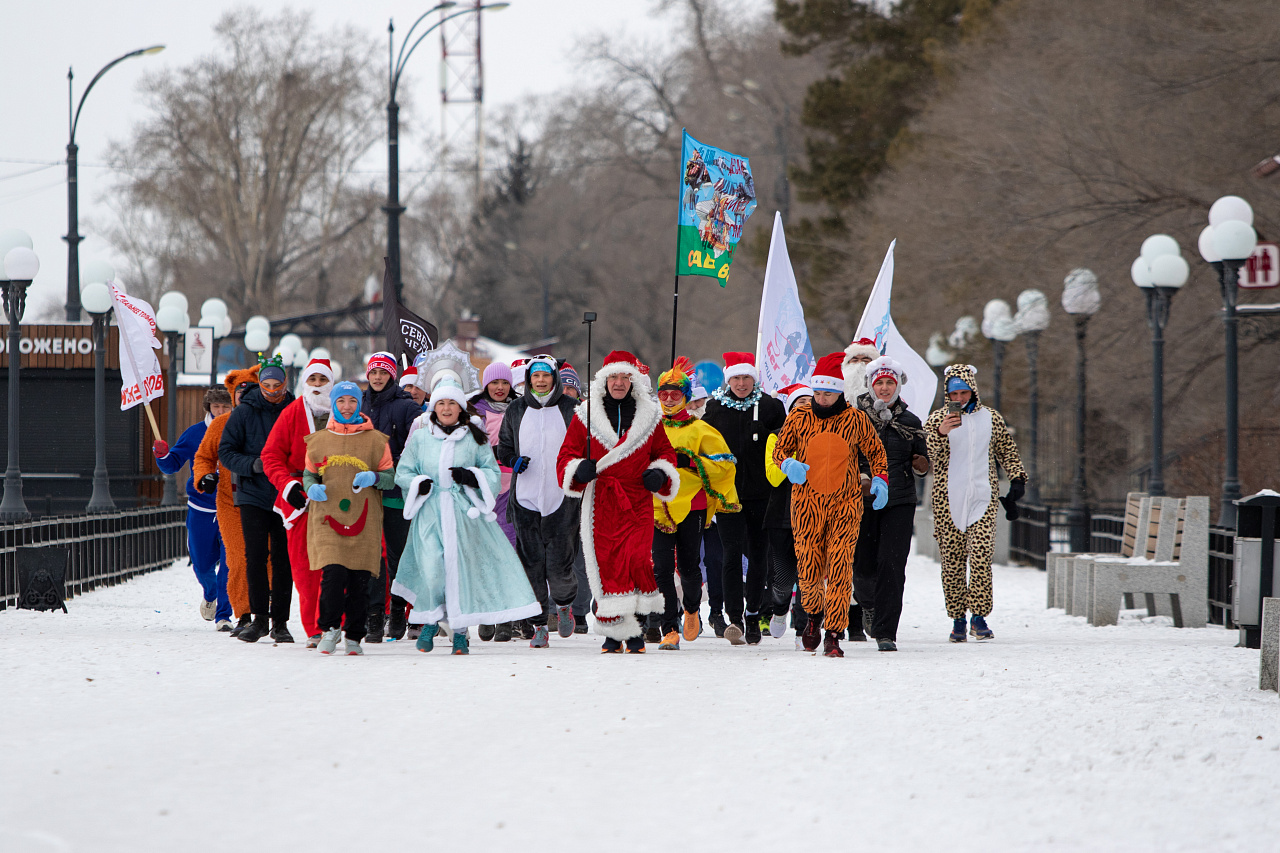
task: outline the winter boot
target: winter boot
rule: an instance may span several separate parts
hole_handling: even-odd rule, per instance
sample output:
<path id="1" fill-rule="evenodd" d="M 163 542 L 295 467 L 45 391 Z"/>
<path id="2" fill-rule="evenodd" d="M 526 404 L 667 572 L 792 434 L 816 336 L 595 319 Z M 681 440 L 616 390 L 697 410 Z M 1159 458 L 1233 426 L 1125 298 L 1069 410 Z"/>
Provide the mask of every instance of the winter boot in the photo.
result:
<path id="1" fill-rule="evenodd" d="M 535 626 L 535 633 L 529 644 L 530 648 L 549 648 L 549 630 L 547 625 Z"/>
<path id="2" fill-rule="evenodd" d="M 723 635 L 732 645 L 740 645 L 745 644 L 743 625 L 739 622 L 732 622 L 725 627 Z"/>
<path id="3" fill-rule="evenodd" d="M 994 639 L 994 633 L 988 627 L 983 616 L 973 615 L 971 618 L 971 626 L 970 631 L 975 638 L 980 641 Z"/>
<path id="4" fill-rule="evenodd" d="M 275 622 L 272 627 L 270 634 L 271 639 L 276 643 L 294 643 L 295 641 L 287 627 L 287 623 L 283 622 Z"/>
<path id="5" fill-rule="evenodd" d="M 877 645 L 878 651 L 885 652 L 897 652 L 897 647 L 895 641 L 887 638 L 881 638 L 877 640 Z"/>
<path id="6" fill-rule="evenodd" d="M 659 650 L 679 650 L 680 634 L 674 630 L 665 633 L 659 646 Z"/>
<path id="7" fill-rule="evenodd" d="M 510 642 L 513 638 L 513 627 L 511 622 L 496 624 L 493 639 L 494 642 Z"/>
<path id="8" fill-rule="evenodd" d="M 839 632 L 827 631 L 825 635 L 823 655 L 827 657 L 844 657 L 844 653 L 839 644 Z"/>
<path id="9" fill-rule="evenodd" d="M 246 613 L 240 616 L 235 627 L 230 631 L 231 637 L 238 638 L 245 628 L 251 623 L 253 618 L 251 614 Z"/>
<path id="10" fill-rule="evenodd" d="M 365 639 L 369 644 L 382 643 L 384 638 L 384 615 L 380 609 L 377 611 L 369 613 L 367 621 L 367 627 Z"/>
<path id="11" fill-rule="evenodd" d="M 219 632 L 230 632 L 234 630 L 232 624 L 229 620 L 222 619 L 217 621 L 215 624 L 215 630 Z"/>
<path id="12" fill-rule="evenodd" d="M 585 614 L 579 615 L 575 614 L 574 619 L 575 619 L 574 634 L 584 634 L 588 633 L 589 629 Z"/>
<path id="13" fill-rule="evenodd" d="M 469 645 L 467 635 L 463 632 L 457 632 L 452 635 L 452 655 L 465 655 L 469 654 Z"/>
<path id="14" fill-rule="evenodd" d="M 571 637 L 576 628 L 576 621 L 571 609 L 571 605 L 565 605 L 556 607 L 556 623 L 557 631 L 560 637 L 565 638 Z M 551 627 L 549 622 L 548 628 Z"/>
<path id="15" fill-rule="evenodd" d="M 323 636 L 322 634 L 317 634 L 308 637 L 305 648 L 310 649 L 318 648 L 317 647 Z"/>
<path id="16" fill-rule="evenodd" d="M 317 646 L 319 653 L 326 655 L 332 655 L 335 651 L 341 636 L 341 628 L 334 628 L 323 631 Z"/>
<path id="17" fill-rule="evenodd" d="M 758 614 L 747 614 L 745 617 L 745 643 L 752 645 L 758 645 L 762 637 L 761 624 L 761 620 Z"/>
<path id="18" fill-rule="evenodd" d="M 212 601 L 202 601 L 199 607 L 199 612 L 202 618 L 206 621 L 213 621 L 216 614 L 217 604 L 216 600 Z"/>
<path id="19" fill-rule="evenodd" d="M 774 616 L 770 618 L 769 629 L 769 633 L 772 638 L 780 638 L 785 634 L 787 621 L 785 616 Z"/>
<path id="20" fill-rule="evenodd" d="M 606 639 L 602 645 L 602 654 L 621 654 L 623 650 L 621 641 L 611 637 Z"/>
<path id="21" fill-rule="evenodd" d="M 683 638 L 687 641 L 691 642 L 697 639 L 702 630 L 701 622 L 699 614 L 685 611 L 684 616 L 682 630 Z"/>
<path id="22" fill-rule="evenodd" d="M 403 639 L 405 636 L 407 628 L 407 621 L 405 609 L 405 603 L 393 597 L 392 608 L 388 623 L 388 638 L 393 641 Z"/>
<path id="23" fill-rule="evenodd" d="M 422 626 L 422 628 L 415 644 L 417 650 L 424 653 L 432 651 L 436 635 L 435 624 Z"/>
<path id="24" fill-rule="evenodd" d="M 850 641 L 861 642 L 865 642 L 868 638 L 863 632 L 862 627 L 851 622 L 847 629 L 847 636 Z"/>
<path id="25" fill-rule="evenodd" d="M 645 637 L 631 637 L 625 641 L 625 654 L 644 654 L 646 650 L 645 643 Z"/>
<path id="26" fill-rule="evenodd" d="M 350 656 L 362 656 L 365 654 L 361 646 L 361 641 L 347 638 L 345 642 L 345 655 Z"/>
<path id="27" fill-rule="evenodd" d="M 957 643 L 961 643 L 966 642 L 966 621 L 963 617 L 958 619 L 953 620 L 953 628 L 949 637 L 950 642 Z"/>
<path id="28" fill-rule="evenodd" d="M 661 628 L 656 619 L 651 615 L 647 621 L 647 625 L 643 635 L 643 641 L 650 643 L 657 643 L 661 642 L 662 636 Z"/>
<path id="29" fill-rule="evenodd" d="M 722 613 L 718 612 L 714 612 L 709 615 L 708 621 L 712 628 L 717 638 L 724 638 L 727 625 Z"/>
<path id="30" fill-rule="evenodd" d="M 491 641 L 494 639 L 496 632 L 496 625 L 480 625 L 478 628 L 478 636 L 481 641 Z"/>
<path id="31" fill-rule="evenodd" d="M 237 637 L 240 640 L 249 643 L 255 643 L 269 633 L 268 616 L 254 616 L 251 622 L 247 624 Z"/>
<path id="32" fill-rule="evenodd" d="M 821 630 L 822 618 L 821 614 L 810 614 L 804 630 L 802 634 L 804 650 L 812 652 L 816 650 L 819 644 L 821 637 Z"/>

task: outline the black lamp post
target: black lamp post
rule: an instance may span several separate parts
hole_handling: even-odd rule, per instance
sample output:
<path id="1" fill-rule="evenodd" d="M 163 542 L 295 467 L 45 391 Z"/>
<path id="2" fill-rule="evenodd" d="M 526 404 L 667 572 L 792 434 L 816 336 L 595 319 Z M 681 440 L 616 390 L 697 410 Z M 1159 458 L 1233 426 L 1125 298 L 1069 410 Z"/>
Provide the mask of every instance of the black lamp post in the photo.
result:
<path id="1" fill-rule="evenodd" d="M 1100 296 L 1096 275 L 1086 268 L 1076 268 L 1065 278 L 1062 300 L 1063 308 L 1074 317 L 1077 348 L 1077 397 L 1075 427 L 1075 467 L 1069 511 L 1070 547 L 1072 552 L 1088 552 L 1090 543 L 1090 523 L 1087 503 L 1086 446 L 1087 389 L 1086 382 L 1086 336 L 1088 320 L 1100 307 Z"/>
<path id="2" fill-rule="evenodd" d="M 68 220 L 68 233 L 64 238 L 68 244 L 66 307 L 66 322 L 78 323 L 81 319 L 81 298 L 79 286 L 79 270 L 78 245 L 82 238 L 78 233 L 78 186 L 77 163 L 78 147 L 74 141 L 80 112 L 89 93 L 98 80 L 114 66 L 130 58 L 156 54 L 164 50 L 165 45 L 157 45 L 132 51 L 113 60 L 96 73 L 84 92 L 73 115 L 70 108 L 74 98 L 72 90 L 73 72 L 69 67 L 68 74 L 69 140 L 67 146 Z"/>
<path id="3" fill-rule="evenodd" d="M 111 297 L 107 285 L 100 282 L 87 284 L 81 294 L 82 306 L 91 316 L 95 359 L 94 374 L 95 463 L 91 498 L 86 509 L 90 513 L 115 511 L 116 507 L 112 499 L 106 463 L 106 407 L 105 374 L 106 337 L 110 322 L 112 310 Z"/>
<path id="4" fill-rule="evenodd" d="M 387 106 L 388 134 L 388 186 L 386 203 L 382 208 L 387 215 L 387 256 L 397 299 L 402 300 L 403 282 L 401 276 L 400 251 L 400 217 L 405 209 L 400 203 L 399 195 L 398 138 L 399 128 L 397 90 L 405 65 L 414 50 L 428 35 L 448 20 L 485 10 L 500 10 L 509 6 L 508 1 L 473 6 L 443 17 L 425 30 L 409 45 L 415 29 L 428 15 L 458 6 L 457 2 L 442 2 L 423 13 L 407 31 L 397 55 L 394 43 L 394 23 L 389 21 L 389 94 Z"/>
<path id="5" fill-rule="evenodd" d="M 1028 365 L 1029 453 L 1027 460 L 1027 501 L 1038 506 L 1040 499 L 1038 469 L 1038 343 L 1040 335 L 1049 326 L 1050 316 L 1046 295 L 1038 289 L 1028 289 L 1020 293 L 1017 302 L 1018 309 L 1014 322 L 1025 342 Z"/>
<path id="6" fill-rule="evenodd" d="M 21 350 L 21 322 L 25 309 L 27 290 L 39 269 L 39 259 L 29 246 L 19 246 L 8 250 L 3 259 L 3 279 L 0 284 L 3 294 L 3 305 L 9 326 L 7 358 L 9 367 L 8 407 L 7 420 L 8 444 L 3 499 L 0 503 L 0 521 L 12 522 L 25 520 L 31 517 L 24 500 L 19 458 L 20 442 L 19 393 Z"/>

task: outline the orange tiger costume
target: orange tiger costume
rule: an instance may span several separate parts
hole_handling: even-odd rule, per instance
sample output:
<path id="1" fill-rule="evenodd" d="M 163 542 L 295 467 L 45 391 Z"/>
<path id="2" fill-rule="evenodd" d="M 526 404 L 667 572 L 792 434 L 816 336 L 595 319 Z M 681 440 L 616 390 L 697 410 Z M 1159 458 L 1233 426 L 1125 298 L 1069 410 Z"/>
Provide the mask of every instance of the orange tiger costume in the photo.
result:
<path id="1" fill-rule="evenodd" d="M 789 457 L 809 466 L 806 482 L 793 485 L 791 501 L 792 525 L 797 553 L 802 607 L 806 612 L 822 619 L 827 632 L 843 632 L 847 627 L 854 555 L 860 528 L 863 506 L 857 453 L 867 459 L 872 477 L 887 478 L 887 461 L 883 445 L 869 418 L 857 408 L 848 406 L 841 395 L 835 407 L 844 406 L 838 413 L 819 418 L 809 401 L 798 403 L 787 417 L 774 448 L 773 461 L 780 466 Z M 823 377 L 818 375 L 829 357 L 823 357 L 813 378 L 815 391 Z M 835 362 L 835 374 L 839 377 L 839 361 Z"/>

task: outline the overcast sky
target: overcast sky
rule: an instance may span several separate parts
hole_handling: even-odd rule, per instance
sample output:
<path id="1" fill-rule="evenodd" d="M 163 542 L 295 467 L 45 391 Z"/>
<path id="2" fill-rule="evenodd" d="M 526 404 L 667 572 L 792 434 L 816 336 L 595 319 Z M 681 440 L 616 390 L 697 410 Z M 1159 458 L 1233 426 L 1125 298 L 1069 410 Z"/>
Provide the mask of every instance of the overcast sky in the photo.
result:
<path id="1" fill-rule="evenodd" d="M 0 229 L 18 226 L 30 234 L 42 263 L 30 305 L 53 298 L 65 302 L 67 217 L 65 151 L 68 133 L 67 68 L 74 65 L 76 99 L 99 68 L 122 53 L 160 42 L 168 46 L 162 54 L 125 61 L 101 79 L 86 102 L 77 132 L 79 151 L 81 262 L 94 257 L 114 258 L 92 225 L 112 215 L 102 200 L 111 180 L 103 166 L 108 140 L 121 140 L 146 113 L 135 88 L 144 71 L 184 65 L 213 50 L 212 25 L 225 11 L 249 4 L 274 12 L 286 7 L 311 9 L 320 28 L 349 22 L 384 40 L 388 18 L 394 18 L 402 32 L 433 0 L 309 0 L 303 2 L 207 0 L 201 3 L 177 3 L 172 0 L 28 0 L 5 3 L 5 25 L 0 47 L 0 100 L 4 107 L 0 124 Z M 484 27 L 485 98 L 489 110 L 573 85 L 575 71 L 574 46 L 587 37 L 606 32 L 654 42 L 676 22 L 655 16 L 655 0 L 513 0 L 509 9 L 487 15 Z M 420 118 L 438 130 L 439 99 L 436 91 L 440 42 L 433 37 L 419 47 L 408 70 Z M 767 0 L 737 0 L 745 5 L 760 6 Z"/>

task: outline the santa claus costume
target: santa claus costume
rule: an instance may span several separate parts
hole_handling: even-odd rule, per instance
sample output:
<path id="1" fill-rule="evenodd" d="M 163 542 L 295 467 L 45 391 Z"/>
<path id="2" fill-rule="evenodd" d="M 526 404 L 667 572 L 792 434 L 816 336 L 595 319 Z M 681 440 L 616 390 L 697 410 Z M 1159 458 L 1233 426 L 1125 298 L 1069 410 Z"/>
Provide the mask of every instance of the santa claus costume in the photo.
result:
<path id="1" fill-rule="evenodd" d="M 583 500 L 580 531 L 588 578 L 596 604 L 596 632 L 605 636 L 604 653 L 619 653 L 625 641 L 627 652 L 642 653 L 645 645 L 637 617 L 664 611 L 664 599 L 655 580 L 652 557 L 654 494 L 664 501 L 673 501 L 679 493 L 680 477 L 675 464 L 676 455 L 661 424 L 661 409 L 644 390 L 647 384 L 637 358 L 626 351 L 612 351 L 593 379 L 585 402 L 578 407 L 558 455 L 557 471 L 566 495 Z"/>
<path id="2" fill-rule="evenodd" d="M 268 437 L 261 455 L 264 472 L 278 492 L 274 508 L 284 521 L 294 585 L 297 592 L 301 619 L 307 639 L 307 648 L 316 648 L 321 632 L 317 622 L 321 579 L 321 573 L 309 571 L 307 524 L 307 499 L 303 483 L 306 455 L 306 437 L 325 428 L 330 416 L 330 396 L 334 378 L 329 359 L 311 359 L 298 381 L 297 398 L 284 409 Z M 325 380 L 320 385 L 308 381 L 312 376 Z"/>

